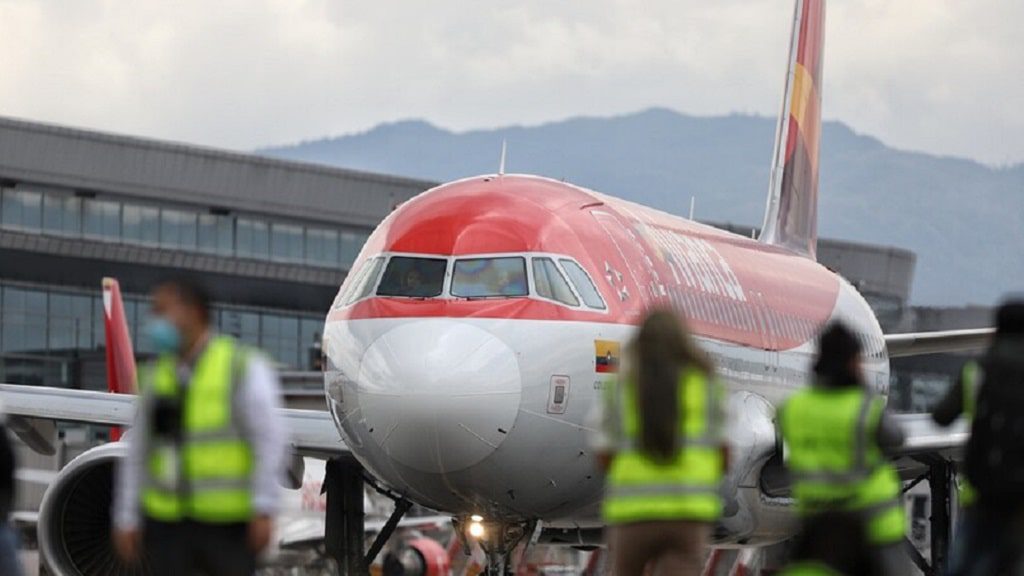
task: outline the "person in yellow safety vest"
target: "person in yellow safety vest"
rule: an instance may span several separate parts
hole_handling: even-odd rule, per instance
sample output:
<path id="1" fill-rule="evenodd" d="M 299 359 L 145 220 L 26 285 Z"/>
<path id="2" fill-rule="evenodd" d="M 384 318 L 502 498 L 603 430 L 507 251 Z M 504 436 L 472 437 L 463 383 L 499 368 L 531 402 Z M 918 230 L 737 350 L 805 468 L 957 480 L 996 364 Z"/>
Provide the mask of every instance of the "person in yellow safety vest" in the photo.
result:
<path id="1" fill-rule="evenodd" d="M 981 383 L 982 370 L 977 361 L 972 360 L 965 363 L 956 382 L 939 402 L 932 411 L 933 421 L 942 426 L 950 426 L 961 414 L 969 427 L 974 415 L 976 407 L 978 390 Z M 965 508 L 973 505 L 976 499 L 976 492 L 964 474 L 957 478 L 958 499 L 960 506 Z"/>
<path id="2" fill-rule="evenodd" d="M 873 551 L 881 573 L 891 575 L 901 574 L 906 570 L 907 559 L 903 552 L 906 518 L 901 497 L 901 480 L 886 456 L 886 450 L 900 446 L 904 439 L 902 430 L 885 414 L 885 398 L 872 395 L 863 384 L 860 340 L 842 324 L 834 323 L 821 334 L 819 352 L 814 365 L 815 380 L 812 385 L 793 394 L 781 408 L 779 418 L 785 449 L 786 464 L 793 481 L 793 491 L 798 512 L 804 519 L 826 511 L 838 510 L 858 513 L 864 517 L 866 537 Z"/>
<path id="3" fill-rule="evenodd" d="M 1012 417 L 1018 415 L 1017 404 L 1010 405 L 1001 391 L 1019 389 L 1024 371 L 1024 298 L 1007 299 L 997 309 L 995 315 L 995 332 L 987 349 L 978 359 L 967 362 L 962 368 L 959 378 L 932 411 L 932 418 L 940 425 L 948 426 L 962 415 L 971 427 L 971 437 L 966 450 L 965 469 L 969 468 L 973 450 L 979 450 L 980 459 L 994 467 L 971 484 L 964 475 L 961 479 L 959 494 L 961 506 L 955 538 L 952 543 L 945 575 L 950 576 L 1004 573 L 1003 568 L 1010 566 L 1020 570 L 1016 563 L 1021 553 L 1024 529 L 1024 513 L 1018 501 L 1012 501 L 1001 494 L 991 494 L 992 478 L 1014 479 L 1020 476 L 997 467 L 1011 461 L 1001 453 L 991 434 L 993 429 L 1002 429 L 1000 436 L 1004 441 L 1013 444 L 1017 442 L 1017 422 L 1005 421 L 1008 414 Z M 1008 413 L 994 413 L 997 406 L 1003 408 Z M 990 492 L 985 493 L 986 481 Z"/>
<path id="4" fill-rule="evenodd" d="M 127 438 L 129 453 L 118 469 L 113 515 L 115 548 L 122 561 L 131 565 L 143 560 L 151 575 L 206 573 L 222 575 L 250 575 L 255 571 L 257 554 L 268 546 L 272 531 L 272 518 L 278 506 L 278 484 L 284 460 L 286 432 L 280 410 L 280 386 L 275 371 L 264 357 L 228 336 L 213 333 L 209 298 L 203 287 L 187 278 L 165 280 L 152 293 L 152 317 L 145 331 L 159 357 L 142 372 L 136 422 Z"/>
<path id="5" fill-rule="evenodd" d="M 680 319 L 668 310 L 648 313 L 628 349 L 629 356 L 621 380 L 607 382 L 595 446 L 599 465 L 607 471 L 602 515 L 609 529 L 609 543 L 615 575 L 636 576 L 647 574 L 698 575 L 702 571 L 703 549 L 708 543 L 711 527 L 721 514 L 722 505 L 719 489 L 727 458 L 722 432 L 722 391 L 714 384 L 712 367 L 690 338 Z"/>
<path id="6" fill-rule="evenodd" d="M 981 384 L 982 370 L 977 361 L 971 360 L 964 364 L 958 379 L 932 411 L 932 419 L 941 426 L 948 426 L 962 415 L 969 426 L 974 416 L 979 388 Z M 974 508 L 977 494 L 964 474 L 958 475 L 958 499 L 960 506 L 956 535 L 952 543 L 946 572 L 947 576 L 958 576 L 966 572 L 966 551 L 972 547 L 971 542 L 978 533 L 976 512 Z"/>

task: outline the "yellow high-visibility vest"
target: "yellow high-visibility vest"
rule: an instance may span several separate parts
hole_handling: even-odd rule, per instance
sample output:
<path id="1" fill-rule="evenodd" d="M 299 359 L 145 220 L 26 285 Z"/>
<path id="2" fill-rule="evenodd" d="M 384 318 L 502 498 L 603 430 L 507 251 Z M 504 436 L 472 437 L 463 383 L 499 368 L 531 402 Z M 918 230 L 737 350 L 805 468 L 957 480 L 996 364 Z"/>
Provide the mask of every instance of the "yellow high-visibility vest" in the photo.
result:
<path id="1" fill-rule="evenodd" d="M 797 501 L 798 513 L 808 515 L 829 510 L 859 511 L 865 514 L 869 541 L 875 544 L 887 544 L 901 541 L 905 533 L 905 514 L 900 496 L 901 484 L 896 470 L 885 458 L 875 440 L 884 405 L 882 398 L 869 395 L 858 387 L 831 389 L 812 387 L 796 392 L 786 403 L 781 412 L 781 428 L 786 447 L 787 465 L 793 477 L 793 494 Z"/>
<path id="2" fill-rule="evenodd" d="M 962 405 L 964 417 L 969 428 L 976 413 L 977 398 L 979 382 L 979 365 L 974 361 L 969 361 L 963 366 L 961 378 L 963 393 Z M 976 491 L 964 474 L 958 476 L 958 499 L 961 506 L 971 506 L 976 502 L 977 496 Z"/>
<path id="3" fill-rule="evenodd" d="M 177 521 L 185 518 L 214 523 L 240 522 L 250 519 L 252 514 L 251 478 L 254 466 L 252 449 L 233 417 L 232 401 L 246 364 L 246 351 L 230 337 L 218 336 L 211 340 L 196 362 L 190 382 L 183 388 L 178 385 L 174 357 L 167 355 L 157 359 L 145 384 L 148 399 L 175 398 L 181 402 L 182 438 L 180 444 L 154 437 L 152 430 L 141 431 L 147 442 L 146 474 L 141 493 L 142 509 L 147 516 L 160 521 Z"/>
<path id="4" fill-rule="evenodd" d="M 606 491 L 603 509 L 604 521 L 610 525 L 655 520 L 683 520 L 714 521 L 721 515 L 722 504 L 718 489 L 722 478 L 723 467 L 718 417 L 720 393 L 702 373 L 691 369 L 682 372 L 679 379 L 678 397 L 680 421 L 678 452 L 675 457 L 663 462 L 653 459 L 639 450 L 641 420 L 634 386 L 625 380 L 607 389 L 605 409 L 618 411 L 620 427 L 616 434 L 618 443 L 606 482 Z"/>

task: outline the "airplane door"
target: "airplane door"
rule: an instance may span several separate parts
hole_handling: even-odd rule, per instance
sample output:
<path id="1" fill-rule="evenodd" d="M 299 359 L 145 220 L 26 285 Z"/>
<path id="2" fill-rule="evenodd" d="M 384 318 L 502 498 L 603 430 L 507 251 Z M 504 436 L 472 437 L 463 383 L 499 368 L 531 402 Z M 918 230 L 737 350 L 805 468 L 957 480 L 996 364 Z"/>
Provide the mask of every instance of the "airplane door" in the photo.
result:
<path id="1" fill-rule="evenodd" d="M 637 234 L 629 224 L 615 214 L 596 208 L 590 212 L 612 242 L 617 253 L 604 262 L 604 272 L 607 280 L 618 293 L 620 301 L 628 308 L 638 311 L 648 306 L 653 300 L 662 298 L 667 294 L 656 266 L 654 256 L 646 241 Z"/>

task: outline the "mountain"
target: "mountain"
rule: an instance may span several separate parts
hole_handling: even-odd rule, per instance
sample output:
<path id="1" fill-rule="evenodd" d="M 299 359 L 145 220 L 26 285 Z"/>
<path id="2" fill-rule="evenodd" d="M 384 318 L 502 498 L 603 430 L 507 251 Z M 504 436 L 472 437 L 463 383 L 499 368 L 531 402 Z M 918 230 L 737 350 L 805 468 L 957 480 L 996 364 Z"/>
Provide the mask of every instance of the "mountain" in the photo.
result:
<path id="1" fill-rule="evenodd" d="M 706 220 L 759 225 L 763 214 L 775 126 L 774 120 L 755 116 L 694 117 L 661 108 L 610 118 L 577 118 L 531 127 L 514 127 L 454 133 L 419 120 L 384 124 L 363 133 L 259 150 L 265 155 L 440 181 L 497 171 L 502 139 L 508 142 L 507 167 L 509 172 L 532 173 L 558 178 L 679 214 L 687 214 L 691 196 L 696 197 L 696 217 Z M 919 254 L 912 302 L 931 305 L 993 304 L 1006 292 L 1024 290 L 1024 165 L 996 169 L 973 161 L 892 149 L 873 137 L 858 134 L 840 122 L 826 122 L 823 127 L 820 186 L 819 231 L 822 236 L 909 248 Z"/>

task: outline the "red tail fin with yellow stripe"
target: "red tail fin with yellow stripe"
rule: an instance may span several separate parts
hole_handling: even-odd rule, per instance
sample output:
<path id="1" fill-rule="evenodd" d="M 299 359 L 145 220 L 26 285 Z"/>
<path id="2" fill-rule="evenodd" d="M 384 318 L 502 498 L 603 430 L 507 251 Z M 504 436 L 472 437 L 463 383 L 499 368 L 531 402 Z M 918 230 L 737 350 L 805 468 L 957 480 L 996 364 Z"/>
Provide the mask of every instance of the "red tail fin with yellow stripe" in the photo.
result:
<path id="1" fill-rule="evenodd" d="M 777 130 L 767 210 L 760 238 L 762 242 L 777 245 L 814 259 L 816 253 L 819 147 L 821 128 L 821 90 L 825 8 L 825 0 L 797 0 L 784 99 Z"/>

